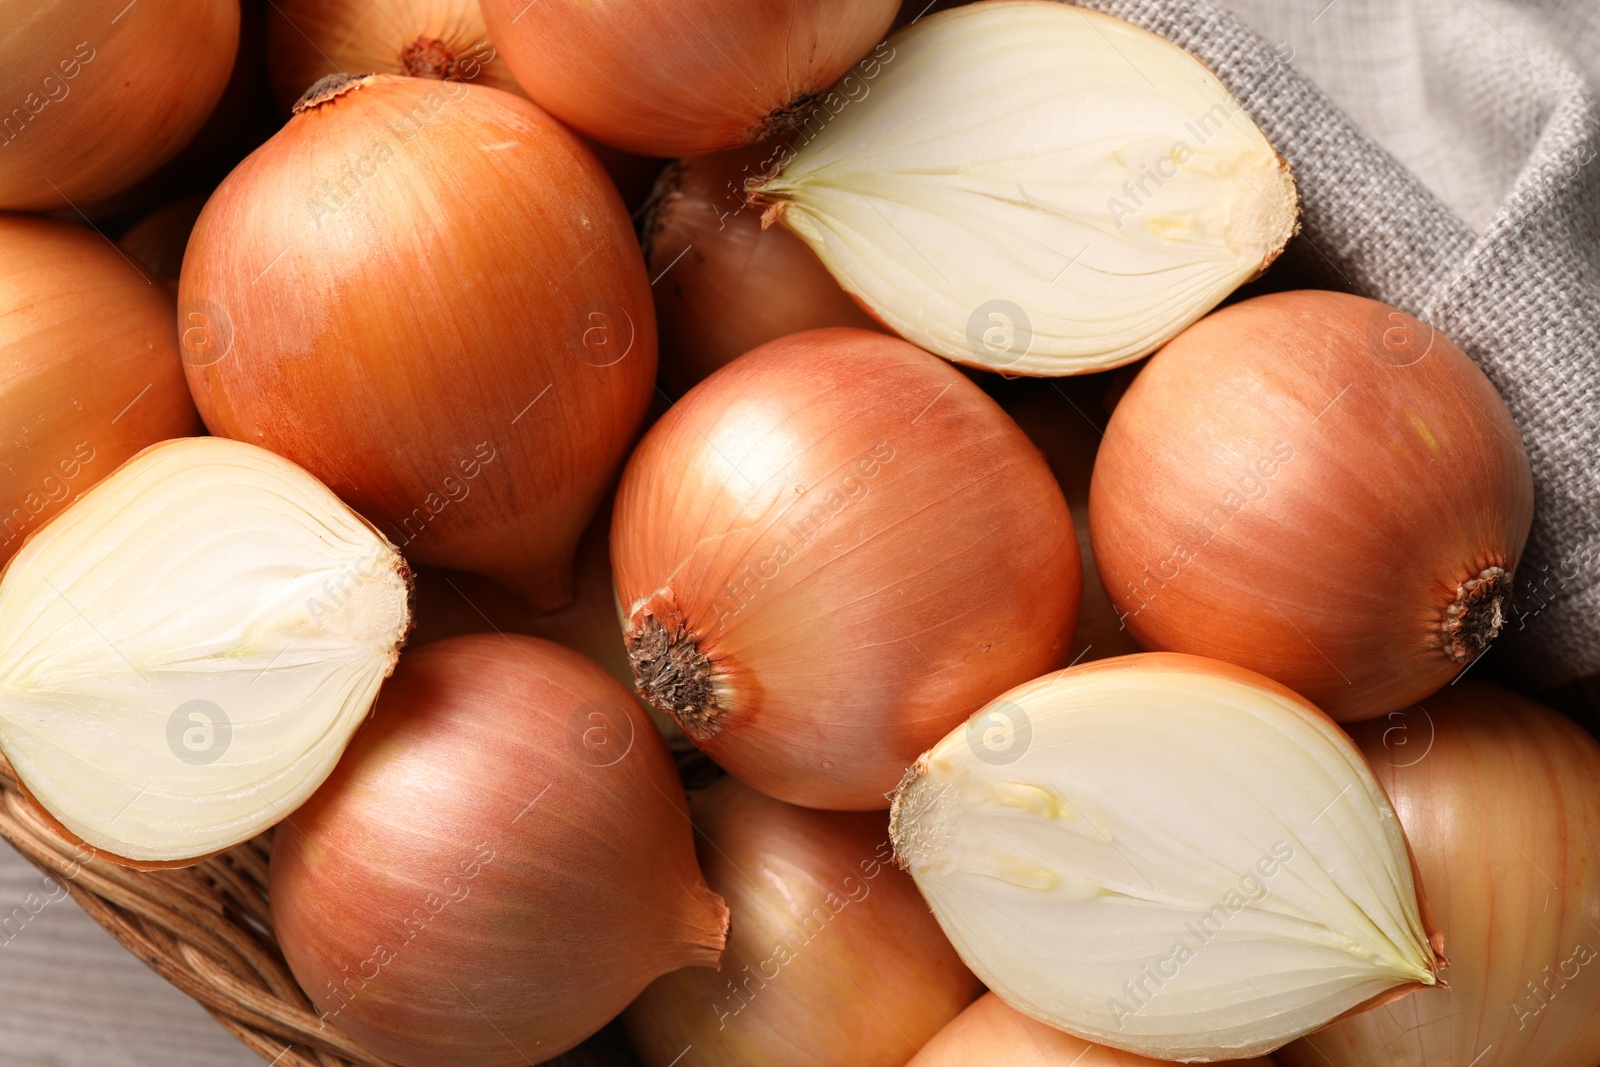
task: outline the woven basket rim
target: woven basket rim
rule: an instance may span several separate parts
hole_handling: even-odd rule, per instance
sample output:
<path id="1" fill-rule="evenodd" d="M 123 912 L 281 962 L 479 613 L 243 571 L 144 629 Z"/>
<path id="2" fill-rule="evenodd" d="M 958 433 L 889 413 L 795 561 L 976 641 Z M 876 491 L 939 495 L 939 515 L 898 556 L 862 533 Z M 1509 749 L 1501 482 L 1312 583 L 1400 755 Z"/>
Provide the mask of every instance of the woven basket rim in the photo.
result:
<path id="1" fill-rule="evenodd" d="M 275 936 L 266 888 L 272 831 L 186 868 L 154 871 L 135 870 L 104 858 L 90 847 L 66 840 L 23 792 L 12 765 L 0 753 L 0 835 L 26 859 L 63 888 L 110 936 L 164 979 L 202 1005 L 225 1030 L 276 1067 L 396 1067 L 320 1017 L 291 974 Z"/>

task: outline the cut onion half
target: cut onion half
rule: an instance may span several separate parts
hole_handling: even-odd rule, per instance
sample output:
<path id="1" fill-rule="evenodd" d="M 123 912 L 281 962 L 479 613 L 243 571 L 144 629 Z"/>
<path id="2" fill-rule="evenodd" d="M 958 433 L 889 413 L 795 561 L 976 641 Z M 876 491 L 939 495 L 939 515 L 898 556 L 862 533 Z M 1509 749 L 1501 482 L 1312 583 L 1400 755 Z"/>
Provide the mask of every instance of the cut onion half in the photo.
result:
<path id="1" fill-rule="evenodd" d="M 217 438 L 186 438 L 151 446 L 90 490 L 30 539 L 0 578 L 0 746 L 32 798 L 66 831 L 95 849 L 137 866 L 181 865 L 242 842 L 281 820 L 303 802 L 329 774 L 393 668 L 409 622 L 409 570 L 393 545 L 304 470 L 256 446 Z"/>
<path id="2" fill-rule="evenodd" d="M 1211 1062 L 1262 1055 L 1343 1015 L 1438 984 L 1444 943 L 1430 923 L 1402 827 L 1362 754 L 1329 718 L 1291 691 L 1255 673 L 1199 657 L 1157 653 L 1103 660 L 1041 677 L 993 701 L 921 757 L 895 793 L 890 828 L 898 859 L 909 869 L 958 952 L 981 980 L 1016 1009 L 1086 1040 L 1156 1059 Z"/>
<path id="3" fill-rule="evenodd" d="M 1119 20 L 1049 0 L 991 0 L 922 19 L 891 38 L 875 70 L 841 106 L 797 134 L 791 147 L 776 149 L 765 180 L 751 186 L 759 202 L 809 244 L 847 290 L 906 339 L 953 361 L 1021 375 L 1054 376 L 1105 370 L 1146 356 L 1267 267 L 1296 230 L 1297 196 L 1288 165 L 1216 77 L 1180 47 Z"/>

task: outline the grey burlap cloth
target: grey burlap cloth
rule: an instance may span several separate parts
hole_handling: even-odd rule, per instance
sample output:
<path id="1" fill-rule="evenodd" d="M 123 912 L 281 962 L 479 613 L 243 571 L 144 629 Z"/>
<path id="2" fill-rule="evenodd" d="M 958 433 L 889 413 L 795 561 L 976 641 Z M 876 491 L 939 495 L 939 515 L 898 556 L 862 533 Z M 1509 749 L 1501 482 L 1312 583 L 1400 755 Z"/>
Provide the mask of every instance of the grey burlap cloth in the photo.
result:
<path id="1" fill-rule="evenodd" d="M 1225 7 L 1202 0 L 1077 0 L 1171 39 L 1207 64 L 1234 93 L 1293 169 L 1303 201 L 1303 231 L 1269 275 L 1269 281 L 1354 291 L 1399 306 L 1443 332 L 1477 360 L 1505 398 L 1521 429 L 1536 484 L 1536 516 L 1530 542 L 1519 568 L 1513 616 L 1483 666 L 1541 689 L 1600 671 L 1600 179 L 1600 0 L 1549 0 L 1521 5 L 1492 0 L 1228 0 Z"/>

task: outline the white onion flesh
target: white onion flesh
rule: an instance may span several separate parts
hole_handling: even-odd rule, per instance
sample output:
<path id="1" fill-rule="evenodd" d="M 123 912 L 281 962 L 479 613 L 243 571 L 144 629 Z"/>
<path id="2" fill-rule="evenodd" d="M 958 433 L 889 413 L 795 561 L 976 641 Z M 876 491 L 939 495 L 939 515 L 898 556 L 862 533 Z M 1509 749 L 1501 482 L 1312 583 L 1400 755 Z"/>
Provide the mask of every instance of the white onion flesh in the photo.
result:
<path id="1" fill-rule="evenodd" d="M 1196 657 L 1142 653 L 1046 675 L 995 700 L 923 756 L 896 794 L 892 828 L 897 854 L 913 875 L 953 944 L 980 979 L 1017 1010 L 1088 1040 L 1158 1059 L 1212 1061 L 1262 1055 L 1369 1001 L 1435 983 L 1439 959 L 1424 924 L 1404 833 L 1380 787 L 1352 742 L 1317 709 L 1264 677 Z"/>
<path id="2" fill-rule="evenodd" d="M 408 624 L 408 571 L 392 545 L 305 471 L 258 447 L 216 438 L 172 440 L 146 450 L 85 494 L 26 544 L 0 579 L 0 745 L 32 797 L 74 836 L 118 858 L 156 864 L 198 858 L 250 838 L 294 810 L 326 778 L 393 667 Z"/>
<path id="3" fill-rule="evenodd" d="M 794 153 L 776 152 L 781 171 L 754 190 L 878 318 L 913 342 L 957 362 L 1028 375 L 1075 374 L 1117 366 L 1144 356 L 1194 321 L 1273 260 L 1295 229 L 1297 199 L 1289 170 L 1239 104 L 1206 68 L 1175 45 L 1119 20 L 1048 0 L 994 0 L 923 19 L 892 37 L 879 64 L 840 84 L 838 113 L 799 132 Z"/>

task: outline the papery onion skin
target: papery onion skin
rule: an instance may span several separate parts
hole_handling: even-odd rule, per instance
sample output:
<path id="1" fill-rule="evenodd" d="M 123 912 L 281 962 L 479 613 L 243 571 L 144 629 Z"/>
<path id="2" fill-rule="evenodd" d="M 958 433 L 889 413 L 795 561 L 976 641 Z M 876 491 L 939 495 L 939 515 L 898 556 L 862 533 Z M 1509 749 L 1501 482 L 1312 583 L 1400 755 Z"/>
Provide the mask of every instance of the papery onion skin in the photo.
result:
<path id="1" fill-rule="evenodd" d="M 894 867 L 883 814 L 809 811 L 766 797 L 728 777 L 690 798 L 700 859 L 710 885 L 727 899 L 731 920 L 729 941 L 721 969 L 686 968 L 657 979 L 630 1007 L 624 1017 L 634 1046 L 647 1067 L 667 1067 L 691 1044 L 696 1062 L 707 1067 L 899 1067 L 975 997 L 981 988 L 945 939 L 908 876 Z"/>
<path id="2" fill-rule="evenodd" d="M 1575 725 L 1535 702 L 1488 683 L 1464 680 L 1401 712 L 1353 726 L 1354 736 L 1395 805 L 1428 886 L 1433 911 L 1450 939 L 1449 992 L 1428 991 L 1338 1023 L 1279 1052 L 1284 1067 L 1449 1067 L 1476 1062 L 1477 1067 L 1591 1067 L 1600 1060 L 1600 744 Z"/>
<path id="3" fill-rule="evenodd" d="M 0 26 L 0 54 L 8 57 L 0 78 L 0 210 L 50 210 L 104 198 L 138 181 L 183 147 L 200 127 L 224 91 L 239 43 L 240 11 L 238 0 L 176 0 L 160 5 L 129 6 L 125 0 L 80 0 L 46 3 L 28 11 L 10 10 Z"/>
<path id="4" fill-rule="evenodd" d="M 635 675 L 647 700 L 673 714 L 690 738 L 736 777 L 778 799 L 813 807 L 876 810 L 915 755 L 995 693 L 1063 662 L 1077 614 L 1081 571 L 1070 514 L 1042 457 L 1010 419 L 957 370 L 897 339 L 856 330 L 830 329 L 799 334 L 761 347 L 708 378 L 652 427 L 628 464 L 617 498 L 611 555 Z"/>
<path id="5" fill-rule="evenodd" d="M 845 103 L 795 137 L 793 151 L 781 152 L 776 174 L 752 188 L 771 220 L 792 228 L 875 317 L 913 343 L 958 363 L 1024 376 L 1061 376 L 1109 369 L 1144 357 L 1268 267 L 1297 229 L 1298 198 L 1288 166 L 1221 82 L 1179 46 L 1116 18 L 1048 0 L 991 0 L 928 16 L 894 34 L 865 65 Z"/>
<path id="6" fill-rule="evenodd" d="M 529 96 L 565 123 L 607 144 L 642 155 L 672 157 L 712 152 L 760 142 L 806 121 L 823 104 L 828 88 L 884 38 L 898 10 L 897 0 L 678 0 L 674 4 L 593 3 L 588 0 L 542 0 L 534 6 L 517 0 L 483 0 L 482 9 L 491 36 Z"/>
<path id="7" fill-rule="evenodd" d="M 1101 575 L 1133 636 L 1145 647 L 1213 656 L 1258 671 L 1291 687 L 1343 722 L 1400 709 L 1447 683 L 1480 655 L 1509 613 L 1511 578 L 1531 527 L 1533 492 L 1528 460 L 1506 405 L 1477 366 L 1442 334 L 1377 301 L 1339 293 L 1302 291 L 1263 296 L 1223 309 L 1171 342 L 1142 370 L 1116 408 L 1098 457 L 1090 497 L 1091 534 Z"/>
<path id="8" fill-rule="evenodd" d="M 379 526 L 415 561 L 484 573 L 543 609 L 569 600 L 573 551 L 646 412 L 656 374 L 654 322 L 649 287 L 624 207 L 594 157 L 554 121 L 520 97 L 471 85 L 380 75 L 329 86 L 221 185 L 196 224 L 179 286 L 189 384 L 211 432 L 261 443 L 304 464 Z"/>
<path id="9" fill-rule="evenodd" d="M 138 867 L 182 866 L 256 836 L 296 809 L 326 778 L 393 668 L 409 625 L 409 569 L 394 547 L 305 470 L 262 448 L 226 439 L 199 437 L 164 441 L 137 454 L 30 537 L 0 579 L 0 744 L 29 795 L 65 833 L 114 861 Z"/>
<path id="10" fill-rule="evenodd" d="M 196 432 L 200 425 L 183 378 L 170 293 L 148 280 L 99 234 L 61 221 L 0 214 L 0 359 L 7 371 L 0 379 L 0 564 L 11 557 L 26 539 L 72 500 L 147 445 Z"/>
<path id="11" fill-rule="evenodd" d="M 1082 594 L 1078 621 L 1069 658 L 1070 663 L 1089 662 L 1143 651 L 1122 622 L 1096 571 L 1089 529 L 1089 491 L 1096 452 L 1104 435 L 1102 425 L 1092 418 L 1098 411 L 1085 396 L 1075 400 L 1057 390 L 1054 382 L 1042 389 L 1043 382 L 1021 381 L 1016 395 L 1002 397 L 1001 404 L 1043 453 L 1065 496 L 1073 517 L 1083 569 Z"/>
<path id="12" fill-rule="evenodd" d="M 269 882 L 274 924 L 291 969 L 326 1021 L 403 1067 L 517 1067 L 570 1049 L 603 1026 L 653 979 L 680 966 L 717 966 L 727 926 L 727 910 L 696 867 L 683 791 L 664 745 L 621 684 L 579 654 L 531 637 L 479 634 L 435 643 L 407 655 L 338 770 L 276 838 Z"/>
<path id="13" fill-rule="evenodd" d="M 1158 1061 L 1104 1046 L 1097 1046 L 1036 1021 L 1011 1008 L 992 992 L 981 997 L 938 1033 L 905 1067 L 1161 1067 Z M 1234 1067 L 1273 1067 L 1270 1058 L 1262 1057 L 1246 1061 L 1232 1061 Z"/>
<path id="14" fill-rule="evenodd" d="M 763 145 L 732 152 L 683 159 L 671 164 L 658 180 L 641 227 L 647 264 L 652 278 L 660 336 L 662 372 L 669 384 L 681 393 L 747 351 L 793 333 L 832 326 L 879 330 L 879 326 L 838 284 L 804 243 L 783 227 L 763 227 L 760 210 L 746 203 L 744 186 L 773 158 L 774 147 Z"/>
<path id="15" fill-rule="evenodd" d="M 890 826 L 895 849 L 968 966 L 1014 1008 L 1087 1040 L 1164 1060 L 1211 1062 L 1262 1055 L 1337 1018 L 1436 984 L 1445 946 L 1427 908 L 1400 825 L 1360 752 L 1326 715 L 1282 685 L 1232 665 L 1180 654 L 1148 653 L 1085 664 L 1021 685 L 992 702 L 919 759 L 895 793 Z"/>

